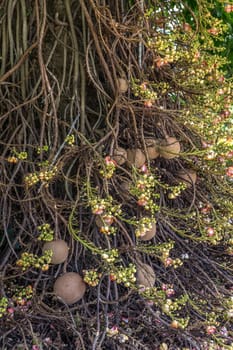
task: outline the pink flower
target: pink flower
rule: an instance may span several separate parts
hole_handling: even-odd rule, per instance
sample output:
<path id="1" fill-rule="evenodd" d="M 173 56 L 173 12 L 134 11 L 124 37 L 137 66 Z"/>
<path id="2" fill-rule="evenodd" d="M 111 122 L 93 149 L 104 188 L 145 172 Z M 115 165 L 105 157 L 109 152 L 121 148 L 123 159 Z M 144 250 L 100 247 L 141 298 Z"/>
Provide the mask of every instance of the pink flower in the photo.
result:
<path id="1" fill-rule="evenodd" d="M 109 278 L 110 276 L 110 281 L 116 281 L 117 277 L 115 276 L 117 275 L 111 274 L 110 274 Z"/>
<path id="2" fill-rule="evenodd" d="M 40 350 L 40 347 L 37 345 L 33 345 L 32 348 L 32 350 Z"/>
<path id="3" fill-rule="evenodd" d="M 203 148 L 207 148 L 210 147 L 210 144 L 203 140 L 202 141 L 202 146 Z"/>
<path id="4" fill-rule="evenodd" d="M 188 32 L 192 30 L 192 28 L 189 23 L 183 23 L 183 30 L 186 32 Z"/>
<path id="5" fill-rule="evenodd" d="M 166 295 L 169 297 L 175 294 L 175 293 L 174 289 L 170 288 L 166 290 Z"/>
<path id="6" fill-rule="evenodd" d="M 148 108 L 150 108 L 154 105 L 153 104 L 151 100 L 148 100 L 144 101 L 144 106 Z"/>
<path id="7" fill-rule="evenodd" d="M 95 207 L 94 207 L 92 212 L 94 213 L 92 214 L 99 215 L 103 214 L 103 213 L 105 209 L 105 206 L 103 205 L 99 205 Z"/>
<path id="8" fill-rule="evenodd" d="M 173 259 L 168 257 L 168 258 L 165 259 L 164 263 L 165 267 L 171 266 L 173 263 Z"/>
<path id="9" fill-rule="evenodd" d="M 218 80 L 220 82 L 224 82 L 225 79 L 224 76 L 220 76 Z"/>
<path id="10" fill-rule="evenodd" d="M 46 337 L 44 340 L 44 341 L 47 345 L 51 345 L 52 343 L 52 339 L 50 337 Z"/>
<path id="11" fill-rule="evenodd" d="M 8 312 L 12 314 L 13 312 L 14 314 L 14 309 L 11 307 L 7 309 Z"/>
<path id="12" fill-rule="evenodd" d="M 225 12 L 228 13 L 233 12 L 233 5 L 229 4 L 226 4 L 224 8 Z"/>
<path id="13" fill-rule="evenodd" d="M 137 186 L 137 188 L 141 190 L 145 189 L 145 184 L 143 183 L 138 183 Z"/>
<path id="14" fill-rule="evenodd" d="M 194 55 L 195 60 L 196 59 L 200 58 L 200 56 L 201 56 L 199 51 L 197 51 Z"/>
<path id="15" fill-rule="evenodd" d="M 215 28 L 214 27 L 207 30 L 210 34 L 214 35 L 218 35 L 219 31 Z"/>
<path id="16" fill-rule="evenodd" d="M 204 214 L 208 214 L 211 210 L 211 208 L 212 210 L 211 205 L 207 204 L 205 207 L 201 208 L 201 212 Z"/>
<path id="17" fill-rule="evenodd" d="M 14 313 L 14 308 L 10 307 L 7 309 L 7 311 L 12 317 Z"/>
<path id="18" fill-rule="evenodd" d="M 105 215 L 107 216 L 103 216 L 103 220 L 107 225 L 111 225 L 112 224 L 114 220 L 113 216 L 109 215 Z"/>
<path id="19" fill-rule="evenodd" d="M 155 63 L 156 63 L 157 68 L 160 68 L 166 65 L 168 65 L 168 61 L 164 58 L 159 57 L 156 61 Z"/>
<path id="20" fill-rule="evenodd" d="M 227 158 L 229 159 L 233 157 L 233 151 L 229 151 L 226 155 Z"/>
<path id="21" fill-rule="evenodd" d="M 219 89 L 217 93 L 219 94 L 217 95 L 222 95 L 226 92 L 222 89 Z"/>
<path id="22" fill-rule="evenodd" d="M 147 205 L 147 201 L 143 199 L 141 199 L 137 201 L 137 204 L 140 206 L 146 206 Z"/>
<path id="23" fill-rule="evenodd" d="M 220 330 L 220 334 L 225 337 L 229 336 L 228 335 L 228 331 L 226 327 L 222 327 Z"/>
<path id="24" fill-rule="evenodd" d="M 142 196 L 138 199 L 137 204 L 140 206 L 146 206 L 148 204 L 148 200 L 143 196 Z"/>
<path id="25" fill-rule="evenodd" d="M 125 317 L 122 317 L 121 320 L 125 323 L 129 323 L 129 319 Z"/>
<path id="26" fill-rule="evenodd" d="M 207 326 L 206 330 L 207 334 L 211 335 L 215 333 L 216 331 L 216 327 L 214 326 Z"/>
<path id="27" fill-rule="evenodd" d="M 233 166 L 231 167 L 229 167 L 226 172 L 226 175 L 233 178 Z"/>
<path id="28" fill-rule="evenodd" d="M 166 295 L 169 297 L 175 294 L 175 292 L 173 288 L 173 284 L 162 284 L 162 290 L 165 291 Z"/>
<path id="29" fill-rule="evenodd" d="M 118 334 L 119 331 L 117 326 L 113 326 L 112 328 L 108 329 L 108 333 L 110 336 L 114 336 L 114 335 Z"/>
<path id="30" fill-rule="evenodd" d="M 145 82 L 143 82 L 140 86 L 141 89 L 145 91 L 147 88 L 147 83 Z"/>
<path id="31" fill-rule="evenodd" d="M 206 231 L 207 232 L 207 236 L 210 237 L 214 236 L 215 233 L 213 228 L 209 227 L 208 227 Z"/>
<path id="32" fill-rule="evenodd" d="M 227 109 L 223 111 L 222 114 L 223 117 L 229 117 L 231 113 L 229 109 L 228 111 Z"/>
<path id="33" fill-rule="evenodd" d="M 116 166 L 117 164 L 115 160 L 111 159 L 111 157 L 110 156 L 106 156 L 105 159 L 106 166 L 107 165 L 112 165 Z"/>
<path id="34" fill-rule="evenodd" d="M 143 285 L 140 285 L 139 288 L 139 292 L 143 293 L 146 289 L 147 288 Z"/>
<path id="35" fill-rule="evenodd" d="M 141 168 L 140 167 L 141 172 L 146 173 L 144 174 L 148 174 L 148 169 L 146 165 L 147 164 L 143 164 Z"/>

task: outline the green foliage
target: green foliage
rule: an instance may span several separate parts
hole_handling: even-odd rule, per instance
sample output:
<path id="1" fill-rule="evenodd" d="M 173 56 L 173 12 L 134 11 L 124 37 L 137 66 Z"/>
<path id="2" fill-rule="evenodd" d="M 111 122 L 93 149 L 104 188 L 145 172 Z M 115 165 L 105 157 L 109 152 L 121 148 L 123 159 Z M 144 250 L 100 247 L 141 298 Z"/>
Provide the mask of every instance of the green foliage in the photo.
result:
<path id="1" fill-rule="evenodd" d="M 223 23 L 225 27 L 225 32 L 223 38 L 214 38 L 214 46 L 222 51 L 220 54 L 221 56 L 227 58 L 227 64 L 224 65 L 223 70 L 227 77 L 232 77 L 233 73 L 233 40 L 232 42 L 233 34 L 233 11 L 227 12 L 225 7 L 228 5 L 233 5 L 227 1 L 225 2 L 220 0 L 208 1 L 203 0 L 199 1 L 195 0 L 187 0 L 186 3 L 189 6 L 184 8 L 183 14 L 186 22 L 193 26 L 193 14 L 195 14 L 197 21 L 200 25 L 201 33 L 203 29 L 208 27 L 208 23 L 206 20 L 206 15 L 207 11 L 211 14 L 212 18 Z M 214 22 L 210 22 L 211 25 Z M 211 49 L 211 45 L 209 48 Z"/>

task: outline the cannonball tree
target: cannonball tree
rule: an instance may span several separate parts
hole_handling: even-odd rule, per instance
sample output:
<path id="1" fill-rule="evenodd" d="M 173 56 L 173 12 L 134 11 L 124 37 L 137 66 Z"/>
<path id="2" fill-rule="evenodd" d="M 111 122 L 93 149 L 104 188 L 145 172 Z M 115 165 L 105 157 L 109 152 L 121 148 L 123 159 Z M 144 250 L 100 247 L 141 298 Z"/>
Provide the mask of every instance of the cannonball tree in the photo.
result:
<path id="1" fill-rule="evenodd" d="M 1 246 L 2 250 L 0 316 L 3 348 L 10 349 L 16 344 L 33 349 L 47 348 L 92 349 L 233 349 L 233 301 L 232 297 L 233 213 L 233 135 L 232 80 L 227 69 L 228 62 L 223 52 L 228 25 L 215 16 L 215 5 L 230 14 L 230 4 L 201 0 L 193 2 L 179 1 L 132 1 L 66 0 L 53 3 L 43 1 L 2 1 L 2 62 L 0 82 L 1 95 Z M 80 298 L 67 299 L 54 292 L 54 282 L 67 273 L 74 273 L 83 291 Z M 56 240 L 64 240 L 70 247 L 61 263 L 53 264 L 53 251 L 43 247 Z M 70 286 L 62 285 L 67 295 Z"/>

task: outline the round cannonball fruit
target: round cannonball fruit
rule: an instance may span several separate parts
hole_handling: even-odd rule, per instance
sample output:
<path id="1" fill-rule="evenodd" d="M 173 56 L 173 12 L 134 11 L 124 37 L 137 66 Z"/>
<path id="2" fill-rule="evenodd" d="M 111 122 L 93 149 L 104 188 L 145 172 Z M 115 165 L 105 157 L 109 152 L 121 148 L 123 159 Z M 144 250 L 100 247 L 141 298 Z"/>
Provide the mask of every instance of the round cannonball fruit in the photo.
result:
<path id="1" fill-rule="evenodd" d="M 82 298 L 84 294 L 86 289 L 86 285 L 81 277 L 78 273 L 72 272 L 68 272 L 63 275 L 56 280 L 54 284 L 54 293 L 56 296 L 61 298 L 65 303 L 69 305 L 74 303 L 78 301 Z"/>
<path id="2" fill-rule="evenodd" d="M 122 181 L 120 184 L 120 190 L 121 194 L 125 199 L 126 200 L 127 200 L 131 201 L 132 200 L 130 192 L 131 184 L 132 186 L 131 182 L 127 181 Z"/>
<path id="3" fill-rule="evenodd" d="M 128 193 L 130 189 L 131 184 L 130 183 L 129 181 L 124 181 L 122 182 L 121 182 L 120 186 L 123 191 Z"/>
<path id="4" fill-rule="evenodd" d="M 69 249 L 67 244 L 64 240 L 58 239 L 60 240 L 49 241 L 51 242 L 46 242 L 43 247 L 42 250 L 43 254 L 46 250 L 52 250 L 53 255 L 52 253 L 51 263 L 54 264 L 59 264 L 64 262 L 67 258 Z"/>
<path id="5" fill-rule="evenodd" d="M 176 175 L 178 180 L 182 182 L 186 182 L 185 183 L 189 189 L 191 187 L 196 183 L 197 177 L 197 175 L 195 171 L 194 170 L 186 169 L 187 170 L 183 170 L 179 171 Z"/>
<path id="6" fill-rule="evenodd" d="M 127 152 L 124 148 L 120 147 L 118 147 L 118 148 L 114 150 L 113 157 L 113 158 L 119 166 L 120 165 L 121 165 L 125 163 L 127 159 Z"/>
<path id="7" fill-rule="evenodd" d="M 167 137 L 166 139 L 162 140 L 160 144 L 159 149 L 160 156 L 166 159 L 172 159 L 176 157 L 177 157 L 180 152 L 181 147 L 179 142 L 176 138 L 172 137 Z"/>
<path id="8" fill-rule="evenodd" d="M 146 162 L 146 158 L 144 154 L 141 149 L 128 149 L 127 152 L 127 156 L 128 162 L 132 165 L 133 165 L 138 168 L 139 168 Z"/>
<path id="9" fill-rule="evenodd" d="M 125 93 L 128 89 L 128 81 L 126 79 L 122 78 L 118 78 L 117 81 L 118 88 L 120 93 Z"/>
<path id="10" fill-rule="evenodd" d="M 148 155 L 148 156 L 150 160 L 156 159 L 159 155 L 158 146 L 158 141 L 154 139 L 150 138 L 146 139 L 145 140 L 146 147 Z"/>
<path id="11" fill-rule="evenodd" d="M 140 264 L 137 268 L 137 284 L 140 285 L 144 286 L 146 288 L 150 288 L 154 286 L 155 280 L 155 274 L 153 269 L 150 265 L 146 264 Z"/>
<path id="12" fill-rule="evenodd" d="M 145 235 L 139 237 L 140 240 L 145 241 L 151 240 L 155 235 L 156 233 L 156 223 L 152 223 L 152 228 L 147 231 L 146 231 Z"/>

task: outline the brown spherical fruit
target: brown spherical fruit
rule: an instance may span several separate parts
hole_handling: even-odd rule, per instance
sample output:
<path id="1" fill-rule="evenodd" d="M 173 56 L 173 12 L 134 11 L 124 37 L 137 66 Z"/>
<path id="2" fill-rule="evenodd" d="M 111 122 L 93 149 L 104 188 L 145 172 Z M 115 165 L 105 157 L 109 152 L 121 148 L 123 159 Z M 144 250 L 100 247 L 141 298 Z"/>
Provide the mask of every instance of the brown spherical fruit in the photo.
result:
<path id="1" fill-rule="evenodd" d="M 130 189 L 131 183 L 128 181 L 125 181 L 121 182 L 120 186 L 121 190 L 128 193 Z"/>
<path id="2" fill-rule="evenodd" d="M 86 285 L 81 277 L 78 273 L 70 272 L 66 273 L 57 279 L 54 284 L 54 294 L 58 297 L 62 299 L 65 303 L 69 305 L 74 303 L 80 300 L 83 296 L 86 290 Z"/>
<path id="3" fill-rule="evenodd" d="M 146 234 L 142 236 L 139 237 L 140 240 L 145 241 L 151 240 L 155 235 L 156 233 L 156 224 L 154 223 L 152 223 L 152 228 L 147 231 L 146 230 Z"/>
<path id="4" fill-rule="evenodd" d="M 69 249 L 67 243 L 63 240 L 53 240 L 55 241 L 46 242 L 43 247 L 42 250 L 43 254 L 46 250 L 52 250 L 53 256 L 52 254 L 51 263 L 54 264 L 59 264 L 64 262 L 67 258 Z"/>
<path id="5" fill-rule="evenodd" d="M 118 147 L 118 148 L 114 150 L 113 157 L 113 159 L 118 163 L 116 164 L 121 165 L 125 163 L 127 159 L 127 152 L 124 148 L 120 147 Z"/>
<path id="6" fill-rule="evenodd" d="M 181 147 L 179 142 L 176 138 L 172 137 L 167 137 L 166 139 L 162 140 L 160 144 L 159 149 L 160 156 L 166 159 L 172 159 L 178 156 L 180 152 Z"/>
<path id="7" fill-rule="evenodd" d="M 128 89 L 128 81 L 126 79 L 122 78 L 118 78 L 117 81 L 118 88 L 120 93 L 125 93 Z"/>
<path id="8" fill-rule="evenodd" d="M 127 156 L 128 162 L 132 165 L 133 165 L 138 168 L 139 168 L 146 162 L 146 158 L 144 154 L 141 149 L 128 149 L 127 152 Z"/>
<path id="9" fill-rule="evenodd" d="M 193 187 L 196 182 L 197 178 L 197 175 L 195 171 L 194 170 L 186 169 L 187 170 L 182 170 L 180 171 L 176 174 L 178 182 L 184 182 L 187 186 L 187 188 Z"/>
<path id="10" fill-rule="evenodd" d="M 158 140 L 157 140 L 153 138 L 145 138 L 145 143 L 147 147 L 151 147 L 157 145 L 158 144 Z"/>
<path id="11" fill-rule="evenodd" d="M 147 147 L 147 151 L 149 159 L 152 160 L 156 159 L 159 155 L 159 154 L 157 146 L 153 146 L 155 147 Z"/>
<path id="12" fill-rule="evenodd" d="M 140 264 L 137 269 L 137 284 L 140 285 L 144 286 L 146 288 L 150 288 L 154 286 L 155 280 L 155 274 L 153 269 L 150 265 L 144 264 Z"/>
<path id="13" fill-rule="evenodd" d="M 156 159 L 159 155 L 158 144 L 158 140 L 153 139 L 149 138 L 147 139 L 145 139 L 145 143 L 147 147 L 146 147 L 149 159 L 151 160 Z"/>
<path id="14" fill-rule="evenodd" d="M 124 181 L 120 183 L 120 189 L 121 197 L 122 195 L 124 199 L 128 201 L 128 200 L 131 201 L 132 197 L 131 199 L 130 189 L 132 185 L 131 182 L 125 181 Z"/>

